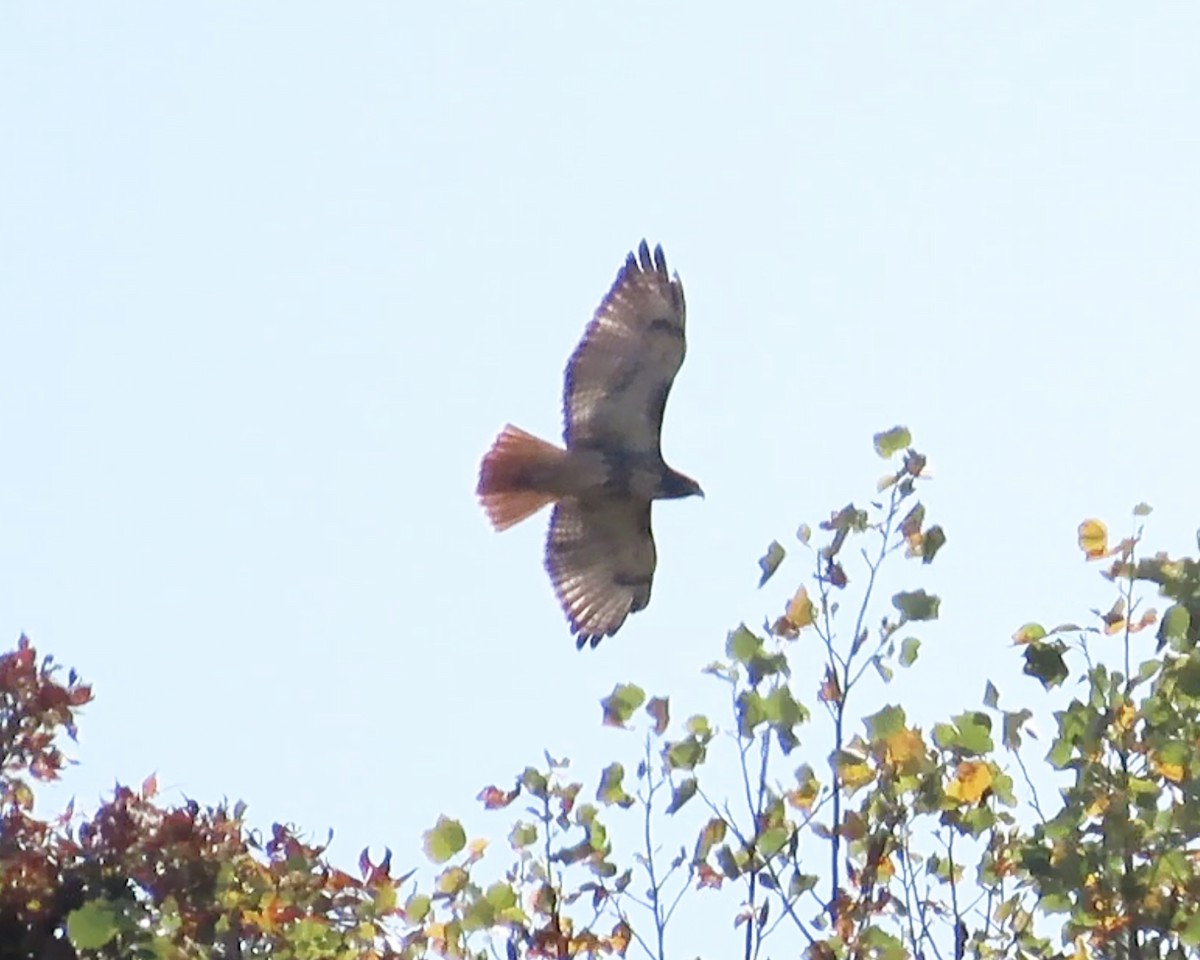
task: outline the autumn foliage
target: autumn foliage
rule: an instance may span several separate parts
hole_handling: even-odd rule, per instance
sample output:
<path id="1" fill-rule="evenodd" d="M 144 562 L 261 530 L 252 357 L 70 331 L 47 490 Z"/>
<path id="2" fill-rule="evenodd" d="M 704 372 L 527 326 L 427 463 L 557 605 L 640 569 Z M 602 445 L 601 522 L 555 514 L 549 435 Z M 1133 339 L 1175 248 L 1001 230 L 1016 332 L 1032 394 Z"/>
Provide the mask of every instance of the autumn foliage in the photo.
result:
<path id="1" fill-rule="evenodd" d="M 142 957 L 157 958 L 280 956 L 303 957 L 397 957 L 385 939 L 385 919 L 395 912 L 396 882 L 386 865 L 374 865 L 364 858 L 357 877 L 341 872 L 325 862 L 322 847 L 305 842 L 288 827 L 276 824 L 266 837 L 246 828 L 242 806 L 161 805 L 153 776 L 136 789 L 122 786 L 91 817 L 78 817 L 71 807 L 48 822 L 33 815 L 34 782 L 59 778 L 66 762 L 58 742 L 62 733 L 74 737 L 77 710 L 92 699 L 91 689 L 70 672 L 64 680 L 50 658 L 40 659 L 28 638 L 21 637 L 15 650 L 0 657 L 0 750 L 4 774 L 0 787 L 0 958 Z"/>
<path id="2" fill-rule="evenodd" d="M 262 835 L 248 826 L 241 805 L 161 804 L 153 777 L 137 788 L 119 787 L 99 810 L 41 819 L 34 814 L 35 785 L 64 773 L 63 740 L 92 696 L 90 687 L 38 656 L 26 638 L 0 659 L 0 957 L 506 958 L 727 956 L 835 958 L 1165 958 L 1197 955 L 1200 937 L 1200 561 L 1150 553 L 1144 548 L 1146 505 L 1135 507 L 1128 532 L 1115 541 L 1099 519 L 1080 524 L 1078 543 L 1086 562 L 1099 565 L 1105 597 L 1079 624 L 982 624 L 969 643 L 1004 643 L 1043 693 L 1012 705 L 986 677 L 968 678 L 960 696 L 978 701 L 945 718 L 919 724 L 885 693 L 897 670 L 919 671 L 930 656 L 922 636 L 942 604 L 922 583 L 925 571 L 953 547 L 921 496 L 929 469 L 904 428 L 876 435 L 875 450 L 890 466 L 864 501 L 831 509 L 815 527 L 803 523 L 789 545 L 774 541 L 759 561 L 759 586 L 794 570 L 786 600 L 756 627 L 741 624 L 726 633 L 719 657 L 701 666 L 729 707 L 713 717 L 623 679 L 599 705 L 599 722 L 620 732 L 620 756 L 594 765 L 594 776 L 577 775 L 570 760 L 546 755 L 505 782 L 482 787 L 470 818 L 442 817 L 422 837 L 424 860 L 393 872 L 390 851 L 378 864 L 365 854 L 351 872 L 329 864 L 323 847 L 282 824 Z M 705 940 L 679 920 L 703 916 Z M 1032 739 L 1035 718 L 1048 739 Z"/>

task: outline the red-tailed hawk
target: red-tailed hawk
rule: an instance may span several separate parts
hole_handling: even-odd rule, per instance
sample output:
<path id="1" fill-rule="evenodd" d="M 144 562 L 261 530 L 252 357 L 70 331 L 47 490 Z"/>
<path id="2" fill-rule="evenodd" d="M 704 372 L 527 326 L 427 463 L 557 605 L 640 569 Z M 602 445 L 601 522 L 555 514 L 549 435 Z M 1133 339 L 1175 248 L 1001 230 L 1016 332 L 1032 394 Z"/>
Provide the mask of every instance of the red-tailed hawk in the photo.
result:
<path id="1" fill-rule="evenodd" d="M 545 555 L 545 566 L 580 647 L 616 633 L 628 616 L 648 605 L 657 557 L 651 526 L 651 501 L 703 494 L 698 483 L 666 466 L 660 450 L 661 426 L 669 390 L 685 356 L 685 300 L 679 275 L 669 275 L 661 246 L 652 255 L 644 240 L 636 255 L 630 254 L 568 363 L 563 394 L 565 450 L 508 424 L 482 460 L 477 493 L 495 529 L 504 530 L 554 501 Z"/>

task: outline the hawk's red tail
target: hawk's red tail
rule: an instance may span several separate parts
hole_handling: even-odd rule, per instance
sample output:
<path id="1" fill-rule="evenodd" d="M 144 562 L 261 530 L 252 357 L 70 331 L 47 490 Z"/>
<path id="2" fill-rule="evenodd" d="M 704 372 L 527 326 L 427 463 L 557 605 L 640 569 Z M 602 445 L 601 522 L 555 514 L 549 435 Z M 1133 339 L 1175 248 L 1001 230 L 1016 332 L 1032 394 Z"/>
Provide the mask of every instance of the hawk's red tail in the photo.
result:
<path id="1" fill-rule="evenodd" d="M 557 494 L 544 488 L 546 481 L 567 455 L 567 451 L 507 424 L 481 462 L 477 493 L 488 516 L 496 530 L 503 530 L 525 519 L 556 499 Z"/>

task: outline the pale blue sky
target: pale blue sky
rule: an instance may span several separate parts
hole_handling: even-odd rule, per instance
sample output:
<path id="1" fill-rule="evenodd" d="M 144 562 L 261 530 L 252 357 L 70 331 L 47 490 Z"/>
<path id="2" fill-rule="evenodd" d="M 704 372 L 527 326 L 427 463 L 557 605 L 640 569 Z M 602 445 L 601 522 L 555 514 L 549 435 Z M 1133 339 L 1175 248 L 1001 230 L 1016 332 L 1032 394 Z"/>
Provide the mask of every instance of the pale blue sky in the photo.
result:
<path id="1" fill-rule="evenodd" d="M 1154 504 L 1154 545 L 1178 551 L 1194 546 L 1199 460 L 1193 441 L 1200 293 L 1200 6 L 1188 3 L 825 4 L 261 3 L 6 4 L 0 12 L 0 433 L 0 631 L 9 643 L 21 632 L 96 683 L 69 786 L 86 805 L 113 782 L 157 772 L 164 787 L 206 800 L 242 796 L 256 815 L 339 832 L 334 852 L 350 862 L 364 843 L 391 844 L 400 864 L 418 861 L 420 832 L 445 810 L 484 828 L 473 795 L 550 752 L 574 756 L 588 775 L 621 749 L 620 734 L 600 729 L 596 700 L 623 679 L 673 694 L 681 714 L 714 698 L 698 669 L 721 652 L 726 629 L 773 614 L 804 571 L 794 564 L 760 595 L 754 562 L 768 542 L 866 492 L 881 469 L 869 446 L 874 431 L 905 422 L 937 470 L 925 499 L 950 538 L 927 583 L 944 595 L 942 624 L 927 632 L 921 671 L 882 696 L 917 700 L 927 718 L 975 705 L 989 676 L 1012 698 L 1034 693 L 1007 641 L 1022 621 L 1075 619 L 1109 599 L 1073 544 L 1084 515 L 1122 519 L 1139 499 Z M 652 604 L 594 652 L 576 653 L 540 562 L 545 516 L 497 536 L 472 498 L 477 460 L 504 421 L 557 438 L 563 364 L 625 255 L 643 236 L 662 245 L 688 291 L 689 354 L 668 406 L 663 447 L 672 466 L 702 481 L 708 497 L 656 507 L 659 566 Z"/>

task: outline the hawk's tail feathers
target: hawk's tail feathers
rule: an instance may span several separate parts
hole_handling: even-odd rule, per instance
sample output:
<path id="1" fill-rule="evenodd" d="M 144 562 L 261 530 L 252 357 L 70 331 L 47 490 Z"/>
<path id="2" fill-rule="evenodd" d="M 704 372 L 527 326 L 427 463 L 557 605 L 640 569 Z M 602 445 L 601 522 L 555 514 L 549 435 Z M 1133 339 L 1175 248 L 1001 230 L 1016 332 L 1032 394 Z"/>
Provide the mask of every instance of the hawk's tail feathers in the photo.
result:
<path id="1" fill-rule="evenodd" d="M 495 530 L 503 530 L 525 519 L 556 499 L 556 494 L 544 489 L 545 481 L 568 454 L 565 450 L 510 425 L 506 425 L 481 463 L 477 494 Z"/>

